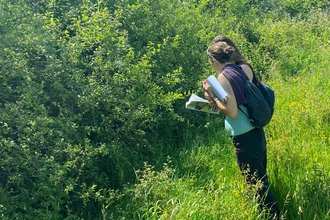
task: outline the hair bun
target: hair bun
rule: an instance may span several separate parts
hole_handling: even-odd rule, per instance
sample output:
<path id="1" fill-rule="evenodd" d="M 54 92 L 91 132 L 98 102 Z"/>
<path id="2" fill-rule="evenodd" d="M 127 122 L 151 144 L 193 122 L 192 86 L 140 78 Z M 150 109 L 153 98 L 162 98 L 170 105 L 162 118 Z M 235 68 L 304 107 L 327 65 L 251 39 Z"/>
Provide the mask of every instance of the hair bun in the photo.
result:
<path id="1" fill-rule="evenodd" d="M 224 48 L 223 52 L 226 54 L 232 54 L 234 52 L 234 48 L 230 46 L 229 46 L 225 48 Z"/>
<path id="2" fill-rule="evenodd" d="M 234 53 L 235 55 L 235 48 L 231 46 L 227 45 L 227 43 L 225 42 L 218 42 L 209 47 L 208 52 L 211 53 L 212 56 L 210 57 L 216 60 L 220 63 L 224 63 L 229 62 L 231 61 L 231 57 Z"/>

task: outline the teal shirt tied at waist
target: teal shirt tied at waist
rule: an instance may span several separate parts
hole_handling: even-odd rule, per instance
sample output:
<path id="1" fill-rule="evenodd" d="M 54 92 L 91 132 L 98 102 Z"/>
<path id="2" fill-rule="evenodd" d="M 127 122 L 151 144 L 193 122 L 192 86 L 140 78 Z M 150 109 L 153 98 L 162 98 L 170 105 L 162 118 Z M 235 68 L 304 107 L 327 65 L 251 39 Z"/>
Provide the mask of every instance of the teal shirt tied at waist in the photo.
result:
<path id="1" fill-rule="evenodd" d="M 225 127 L 230 136 L 235 136 L 243 134 L 253 129 L 254 129 L 247 116 L 243 114 L 241 110 L 239 108 L 238 110 L 238 114 L 236 118 L 234 119 L 233 119 L 228 116 L 225 117 Z M 243 105 L 239 105 L 240 108 L 248 115 L 246 107 Z"/>

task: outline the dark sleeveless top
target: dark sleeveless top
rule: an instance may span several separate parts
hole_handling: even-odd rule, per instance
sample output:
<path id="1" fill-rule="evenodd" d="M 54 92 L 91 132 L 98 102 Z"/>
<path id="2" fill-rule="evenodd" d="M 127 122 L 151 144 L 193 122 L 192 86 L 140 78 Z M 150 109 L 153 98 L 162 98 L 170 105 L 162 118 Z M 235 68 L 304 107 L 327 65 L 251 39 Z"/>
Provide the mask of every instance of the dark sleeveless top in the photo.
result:
<path id="1" fill-rule="evenodd" d="M 239 71 L 243 71 L 243 69 L 239 66 L 235 64 L 228 64 L 222 69 L 221 73 L 224 75 L 231 85 L 232 88 L 236 99 L 237 105 L 243 105 L 247 104 L 247 101 L 244 94 L 245 82 L 237 73 Z"/>

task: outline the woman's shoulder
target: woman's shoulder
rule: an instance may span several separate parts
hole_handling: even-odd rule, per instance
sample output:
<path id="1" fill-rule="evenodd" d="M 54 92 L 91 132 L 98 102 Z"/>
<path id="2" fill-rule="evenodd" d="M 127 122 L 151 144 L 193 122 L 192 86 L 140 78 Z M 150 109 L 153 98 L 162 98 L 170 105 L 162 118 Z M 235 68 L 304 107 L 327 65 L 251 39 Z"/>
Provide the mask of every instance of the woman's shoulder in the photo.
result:
<path id="1" fill-rule="evenodd" d="M 253 68 L 252 68 L 251 64 L 247 63 L 242 63 L 238 65 L 241 66 L 243 70 L 245 70 L 253 72 Z"/>
<path id="2" fill-rule="evenodd" d="M 240 65 L 243 70 L 248 76 L 250 80 L 252 80 L 254 75 L 253 70 L 250 64 L 242 63 L 244 64 L 240 64 Z"/>

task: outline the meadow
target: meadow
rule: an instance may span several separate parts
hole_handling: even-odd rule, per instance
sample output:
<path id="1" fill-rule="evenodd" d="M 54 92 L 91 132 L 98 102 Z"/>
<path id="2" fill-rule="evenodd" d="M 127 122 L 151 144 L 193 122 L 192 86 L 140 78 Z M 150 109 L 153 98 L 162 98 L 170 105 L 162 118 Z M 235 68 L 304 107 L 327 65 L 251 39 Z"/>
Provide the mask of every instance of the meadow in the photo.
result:
<path id="1" fill-rule="evenodd" d="M 184 105 L 192 93 L 202 96 L 201 81 L 214 73 L 205 52 L 214 37 L 221 34 L 232 38 L 251 64 L 259 77 L 275 90 L 276 98 L 273 120 L 265 128 L 268 145 L 268 174 L 284 220 L 319 220 L 330 219 L 330 90 L 329 86 L 330 28 L 330 4 L 328 0 L 167 0 L 57 0 L 0 0 L 0 33 L 1 39 L 0 64 L 0 218 L 5 220 L 18 219 L 80 220 L 84 219 L 123 220 L 242 220 L 266 219 L 266 211 L 260 213 L 253 197 L 258 185 L 250 187 L 246 185 L 236 163 L 232 144 L 224 129 L 223 115 L 212 115 L 185 109 Z"/>

